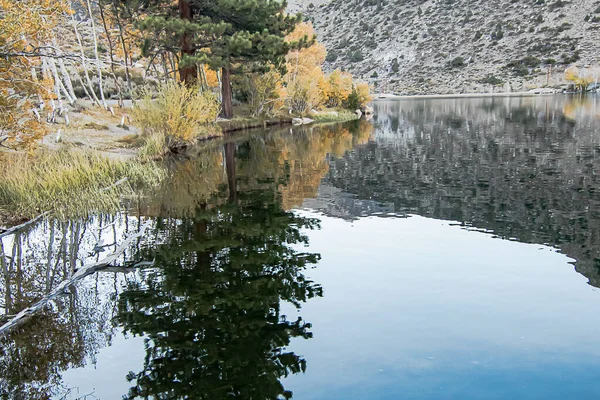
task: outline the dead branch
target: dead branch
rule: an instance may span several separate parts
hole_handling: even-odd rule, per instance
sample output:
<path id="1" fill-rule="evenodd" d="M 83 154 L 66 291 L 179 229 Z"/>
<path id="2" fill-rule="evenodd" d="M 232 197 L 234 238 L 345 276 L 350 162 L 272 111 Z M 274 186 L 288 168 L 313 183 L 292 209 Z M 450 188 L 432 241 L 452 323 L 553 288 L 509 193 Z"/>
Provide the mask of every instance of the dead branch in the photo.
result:
<path id="1" fill-rule="evenodd" d="M 49 214 L 49 212 L 46 212 L 20 225 L 18 225 L 7 230 L 0 234 L 0 239 L 13 234 L 22 230 L 30 225 L 31 225 L 43 218 Z"/>
<path id="2" fill-rule="evenodd" d="M 115 267 L 108 266 L 120 257 L 134 241 L 143 236 L 151 225 L 150 220 L 141 226 L 138 232 L 126 238 L 118 248 L 111 254 L 103 259 L 93 263 L 85 265 L 78 269 L 70 278 L 63 281 L 51 292 L 42 299 L 31 306 L 21 311 L 9 321 L 0 327 L 0 336 L 4 335 L 10 330 L 24 321 L 33 315 L 53 299 L 61 295 L 68 294 L 68 287 L 85 277 L 93 273 L 108 267 L 114 270 Z M 143 262 L 132 266 L 148 265 L 148 262 Z"/>

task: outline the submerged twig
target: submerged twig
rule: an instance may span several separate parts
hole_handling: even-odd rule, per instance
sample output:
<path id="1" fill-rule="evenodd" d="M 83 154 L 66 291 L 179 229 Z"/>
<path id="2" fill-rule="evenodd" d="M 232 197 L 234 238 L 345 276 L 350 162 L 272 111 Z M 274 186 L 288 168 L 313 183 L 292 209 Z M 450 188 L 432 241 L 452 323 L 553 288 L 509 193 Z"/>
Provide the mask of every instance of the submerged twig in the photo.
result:
<path id="1" fill-rule="evenodd" d="M 42 299 L 31 306 L 21 311 L 9 321 L 0 327 L 0 335 L 4 335 L 11 329 L 39 310 L 51 300 L 56 297 L 66 292 L 66 289 L 75 282 L 103 268 L 108 266 L 124 253 L 132 242 L 143 236 L 150 226 L 151 222 L 149 221 L 142 225 L 137 233 L 126 238 L 123 242 L 113 253 L 101 260 L 81 267 L 69 278 L 60 283 L 56 288 Z M 143 262 L 139 265 L 147 265 L 147 262 Z"/>

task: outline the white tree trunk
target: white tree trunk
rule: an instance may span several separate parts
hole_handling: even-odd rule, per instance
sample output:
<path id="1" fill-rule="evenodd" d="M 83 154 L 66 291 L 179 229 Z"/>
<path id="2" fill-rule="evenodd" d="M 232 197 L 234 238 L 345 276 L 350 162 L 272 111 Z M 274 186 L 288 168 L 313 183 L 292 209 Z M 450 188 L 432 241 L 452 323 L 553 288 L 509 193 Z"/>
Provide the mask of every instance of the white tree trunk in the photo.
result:
<path id="1" fill-rule="evenodd" d="M 77 96 L 76 96 L 70 75 L 67 69 L 64 61 L 62 58 L 58 58 L 56 62 L 57 62 L 60 72 L 63 77 L 65 86 L 68 92 L 70 97 L 75 101 L 77 100 Z M 53 37 L 53 45 L 58 48 L 57 40 Z"/>
<path id="2" fill-rule="evenodd" d="M 91 97 L 92 101 L 99 105 L 101 104 L 94 90 L 93 85 L 89 76 L 88 68 L 87 67 L 86 58 L 84 53 L 82 40 L 77 27 L 77 22 L 75 19 L 74 15 L 72 15 L 72 22 L 78 43 L 80 51 L 82 66 L 84 70 L 84 75 L 86 79 Z M 85 89 L 85 84 L 82 83 Z"/>
<path id="3" fill-rule="evenodd" d="M 57 87 L 56 89 L 59 102 L 61 102 L 60 91 L 64 94 L 65 99 L 70 103 L 68 104 L 74 104 L 75 100 L 70 94 L 66 88 L 60 76 L 59 76 L 55 61 L 51 58 L 48 59 L 48 64 L 52 73 L 54 77 L 55 83 Z M 62 103 L 61 106 L 62 109 Z"/>
<path id="4" fill-rule="evenodd" d="M 100 96 L 102 103 L 103 107 L 108 110 L 108 106 L 106 102 L 103 90 L 103 80 L 102 76 L 101 65 L 98 53 L 98 43 L 95 23 L 90 0 L 87 0 L 87 4 L 92 28 L 94 47 L 94 52 L 99 82 L 99 88 Z"/>

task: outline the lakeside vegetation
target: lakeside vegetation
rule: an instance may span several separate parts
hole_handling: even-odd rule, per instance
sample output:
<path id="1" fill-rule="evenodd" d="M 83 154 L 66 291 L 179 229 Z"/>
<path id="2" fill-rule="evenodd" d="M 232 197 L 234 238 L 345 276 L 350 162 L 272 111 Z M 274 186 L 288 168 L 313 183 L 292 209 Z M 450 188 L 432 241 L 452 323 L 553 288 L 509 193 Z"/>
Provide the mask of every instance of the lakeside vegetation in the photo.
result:
<path id="1" fill-rule="evenodd" d="M 111 160 L 95 152 L 66 149 L 56 151 L 39 151 L 32 155 L 20 153 L 1 154 L 0 159 L 0 215 L 11 215 L 13 219 L 31 218 L 43 212 L 49 211 L 58 216 L 85 216 L 93 212 L 112 212 L 120 210 L 122 196 L 132 195 L 156 187 L 165 176 L 164 168 L 152 162 L 142 162 L 138 160 L 122 161 Z"/>
<path id="2" fill-rule="evenodd" d="M 319 44 L 311 24 L 303 21 L 301 15 L 287 15 L 285 2 L 267 0 L 230 2 L 218 1 L 207 4 L 185 0 L 120 1 L 112 0 L 66 0 L 52 1 L 22 0 L 1 0 L 0 5 L 0 70 L 4 78 L 0 83 L 0 107 L 2 111 L 2 144 L 12 148 L 35 147 L 41 138 L 60 129 L 69 130 L 69 122 L 77 118 L 81 102 L 88 102 L 111 113 L 121 115 L 134 127 L 140 127 L 151 141 L 156 142 L 157 131 L 201 123 L 194 135 L 168 132 L 165 142 L 169 148 L 175 137 L 192 144 L 195 139 L 216 136 L 213 127 L 219 118 L 232 120 L 236 108 L 243 104 L 247 113 L 238 117 L 268 120 L 284 116 L 302 116 L 325 108 L 357 110 L 370 100 L 368 84 L 354 81 L 351 75 L 338 69 L 326 75 L 322 69 L 327 53 L 323 45 Z M 156 111 L 174 118 L 161 129 L 151 128 L 148 123 Z M 128 99 L 141 107 L 133 113 L 125 106 Z"/>
<path id="3" fill-rule="evenodd" d="M 0 138 L 3 180 L 0 184 L 0 208 L 2 215 L 14 214 L 16 219 L 28 218 L 45 211 L 64 213 L 69 207 L 78 208 L 85 203 L 88 210 L 116 207 L 121 197 L 141 187 L 151 187 L 164 177 L 164 171 L 150 160 L 184 151 L 204 140 L 222 136 L 223 132 L 276 124 L 291 124 L 293 117 L 308 118 L 317 123 L 341 122 L 359 118 L 356 110 L 363 109 L 371 99 L 369 86 L 339 69 L 325 74 L 323 67 L 327 54 L 324 46 L 317 42 L 314 28 L 300 16 L 286 14 L 286 2 L 268 0 L 218 1 L 207 4 L 186 0 L 125 0 L 0 0 Z M 103 137 L 103 142 L 119 143 L 118 147 L 132 147 L 135 151 L 126 162 L 106 158 L 86 135 Z M 64 143 L 69 135 L 78 135 L 78 140 Z"/>

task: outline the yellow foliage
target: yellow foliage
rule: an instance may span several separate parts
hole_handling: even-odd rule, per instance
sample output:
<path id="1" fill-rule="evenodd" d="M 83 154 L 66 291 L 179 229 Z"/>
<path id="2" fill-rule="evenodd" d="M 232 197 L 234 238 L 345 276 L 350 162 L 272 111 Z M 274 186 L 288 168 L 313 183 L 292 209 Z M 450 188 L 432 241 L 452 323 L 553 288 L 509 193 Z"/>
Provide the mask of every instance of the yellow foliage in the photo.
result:
<path id="1" fill-rule="evenodd" d="M 208 68 L 207 66 L 203 66 L 206 78 L 206 82 L 209 88 L 218 88 L 219 86 L 219 80 L 217 74 L 217 72 L 213 70 Z"/>
<path id="2" fill-rule="evenodd" d="M 574 66 L 569 68 L 565 72 L 565 79 L 573 83 L 576 87 L 576 88 L 584 90 L 590 84 L 594 82 L 594 78 L 592 76 L 581 71 L 576 67 Z"/>
<path id="3" fill-rule="evenodd" d="M 287 73 L 284 78 L 288 105 L 295 112 L 304 114 L 313 109 L 318 108 L 326 104 L 331 107 L 341 107 L 353 90 L 353 80 L 351 74 L 336 70 L 329 75 L 325 75 L 322 68 L 326 55 L 326 51 L 324 46 L 315 41 L 310 47 L 289 52 L 286 58 L 286 65 Z M 296 26 L 295 30 L 286 37 L 288 43 L 300 42 L 303 38 L 310 40 L 315 37 L 315 32 L 311 23 L 301 23 Z M 366 105 L 371 99 L 368 84 L 360 83 L 356 85 L 360 106 Z"/>
<path id="4" fill-rule="evenodd" d="M 322 66 L 326 57 L 326 51 L 325 46 L 315 41 L 311 46 L 303 49 L 290 51 L 286 57 L 286 65 L 288 72 L 292 79 L 305 76 L 308 73 L 314 72 L 314 68 L 318 66 Z M 313 26 L 310 22 L 302 22 L 296 26 L 295 30 L 285 38 L 288 43 L 298 42 L 304 38 L 311 40 L 316 36 Z"/>
<path id="5" fill-rule="evenodd" d="M 355 85 L 355 89 L 357 93 L 358 97 L 358 103 L 360 108 L 362 108 L 368 104 L 372 99 L 371 91 L 369 86 L 368 83 L 364 82 L 360 82 Z"/>
<path id="6" fill-rule="evenodd" d="M 312 109 L 316 108 L 323 104 L 324 98 L 321 88 L 321 81 L 325 78 L 320 67 L 315 67 L 312 73 L 305 74 L 293 80 L 288 80 L 286 91 L 288 103 L 292 110 L 303 115 Z"/>
<path id="7" fill-rule="evenodd" d="M 48 76 L 41 76 L 38 70 L 41 64 L 41 59 L 36 55 L 37 49 L 48 44 L 51 37 L 51 31 L 65 14 L 72 12 L 66 0 L 0 0 L 0 87 L 0 135 L 8 135 L 12 141 L 22 145 L 28 145 L 45 133 L 45 127 L 33 114 L 33 102 L 38 98 L 51 98 L 53 82 L 52 78 Z"/>
<path id="8" fill-rule="evenodd" d="M 182 142 L 192 142 L 197 139 L 214 135 L 214 131 L 209 124 L 214 123 L 220 111 L 220 104 L 212 93 L 202 92 L 197 88 L 189 88 L 176 82 L 169 82 L 162 85 L 158 91 L 158 95 L 154 99 L 152 91 L 146 91 L 142 96 L 141 100 L 137 101 L 133 110 L 133 116 L 147 138 L 153 149 L 160 150 L 162 139 L 165 146 L 169 148 L 177 145 Z"/>
<path id="9" fill-rule="evenodd" d="M 338 69 L 333 71 L 322 84 L 322 88 L 327 104 L 332 107 L 340 107 L 344 101 L 348 99 L 348 97 L 352 92 L 353 83 L 352 79 L 352 75 L 346 72 L 343 72 Z"/>

